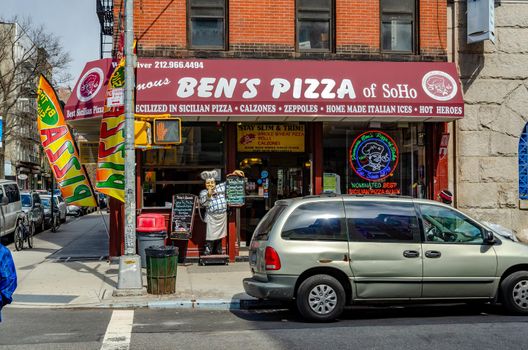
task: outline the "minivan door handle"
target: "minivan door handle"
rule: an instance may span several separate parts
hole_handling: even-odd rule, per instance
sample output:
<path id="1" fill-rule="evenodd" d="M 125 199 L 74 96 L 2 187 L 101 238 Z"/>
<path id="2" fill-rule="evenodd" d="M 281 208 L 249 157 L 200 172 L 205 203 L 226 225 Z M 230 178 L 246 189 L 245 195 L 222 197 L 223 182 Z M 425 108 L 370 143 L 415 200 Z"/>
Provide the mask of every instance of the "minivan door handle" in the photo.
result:
<path id="1" fill-rule="evenodd" d="M 441 257 L 441 252 L 433 250 L 430 250 L 425 252 L 425 256 L 428 258 L 437 258 Z"/>
<path id="2" fill-rule="evenodd" d="M 419 257 L 419 252 L 414 250 L 406 250 L 403 252 L 403 256 L 407 258 L 414 258 Z"/>

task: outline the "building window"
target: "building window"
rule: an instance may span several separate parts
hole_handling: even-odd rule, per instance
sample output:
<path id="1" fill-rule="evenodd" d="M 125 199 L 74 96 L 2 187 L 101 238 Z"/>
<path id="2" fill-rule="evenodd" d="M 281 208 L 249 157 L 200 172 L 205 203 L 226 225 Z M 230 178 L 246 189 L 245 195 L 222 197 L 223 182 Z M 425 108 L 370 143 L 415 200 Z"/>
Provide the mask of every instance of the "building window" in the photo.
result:
<path id="1" fill-rule="evenodd" d="M 226 0 L 188 0 L 188 28 L 190 48 L 197 49 L 225 49 L 226 45 Z"/>
<path id="2" fill-rule="evenodd" d="M 300 51 L 312 51 L 327 52 L 332 50 L 333 36 L 333 23 L 334 11 L 333 0 L 297 0 L 297 9 L 296 13 L 297 25 L 297 46 Z"/>
<path id="3" fill-rule="evenodd" d="M 382 50 L 388 52 L 400 52 L 411 53 L 415 51 L 416 47 L 416 4 L 415 0 L 380 0 L 381 18 L 381 34 Z"/>
<path id="4" fill-rule="evenodd" d="M 204 183 L 200 176 L 201 172 L 205 170 L 217 169 L 219 173 L 224 173 L 224 128 L 215 124 L 202 122 L 198 123 L 182 123 L 182 144 L 168 149 L 155 149 L 142 152 L 142 165 L 143 207 L 168 207 L 172 201 L 172 196 L 177 193 L 188 193 L 199 194 L 204 187 Z M 219 177 L 216 182 L 220 183 L 223 177 Z"/>

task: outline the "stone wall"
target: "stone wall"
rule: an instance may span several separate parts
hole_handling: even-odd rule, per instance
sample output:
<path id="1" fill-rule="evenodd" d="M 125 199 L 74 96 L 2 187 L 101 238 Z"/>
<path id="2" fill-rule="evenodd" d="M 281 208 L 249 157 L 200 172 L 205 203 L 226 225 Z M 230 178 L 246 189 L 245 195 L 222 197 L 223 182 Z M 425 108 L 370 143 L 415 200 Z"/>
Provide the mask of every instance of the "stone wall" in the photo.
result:
<path id="1" fill-rule="evenodd" d="M 520 135 L 528 119 L 528 3 L 509 1 L 503 1 L 495 7 L 496 43 L 488 42 L 466 45 L 466 1 L 456 1 L 457 55 L 466 104 L 465 117 L 456 124 L 456 165 L 457 205 L 459 209 L 480 219 L 497 223 L 515 230 L 519 238 L 528 242 L 528 211 L 519 210 L 518 187 L 518 144 Z"/>

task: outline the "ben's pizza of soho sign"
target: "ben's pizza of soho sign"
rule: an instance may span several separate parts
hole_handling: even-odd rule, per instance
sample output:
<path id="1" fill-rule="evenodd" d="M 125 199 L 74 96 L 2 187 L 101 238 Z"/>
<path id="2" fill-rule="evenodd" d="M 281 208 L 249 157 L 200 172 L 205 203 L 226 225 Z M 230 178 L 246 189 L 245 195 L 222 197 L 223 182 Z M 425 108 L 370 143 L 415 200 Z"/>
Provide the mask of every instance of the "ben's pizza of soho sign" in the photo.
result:
<path id="1" fill-rule="evenodd" d="M 169 114 L 175 116 L 340 116 L 367 116 L 434 117 L 438 120 L 454 120 L 464 116 L 464 104 L 456 67 L 452 62 L 377 62 L 343 61 L 219 59 L 211 60 L 185 60 L 158 58 L 143 58 L 138 60 L 136 88 L 136 114 Z M 112 64 L 104 60 L 98 60 L 87 64 L 65 108 L 68 120 L 73 120 L 98 116 L 104 107 L 105 93 L 104 85 L 108 83 Z"/>
<path id="2" fill-rule="evenodd" d="M 193 115 L 207 116 L 228 115 L 287 115 L 318 116 L 332 115 L 355 116 L 427 116 L 447 119 L 454 119 L 463 117 L 463 100 L 455 64 L 443 62 L 377 62 L 266 60 L 175 60 L 154 58 L 140 60 L 138 64 L 136 106 L 136 113 L 167 113 L 180 116 Z"/>

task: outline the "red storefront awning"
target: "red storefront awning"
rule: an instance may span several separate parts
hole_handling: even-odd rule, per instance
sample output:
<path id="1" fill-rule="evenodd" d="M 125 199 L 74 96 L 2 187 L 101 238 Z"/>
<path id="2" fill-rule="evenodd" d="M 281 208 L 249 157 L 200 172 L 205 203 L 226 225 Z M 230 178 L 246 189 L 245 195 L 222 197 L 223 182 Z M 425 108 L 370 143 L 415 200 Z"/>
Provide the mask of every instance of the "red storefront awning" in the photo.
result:
<path id="1" fill-rule="evenodd" d="M 287 120 L 337 120 L 442 120 L 447 121 L 462 118 L 464 114 L 464 104 L 456 67 L 453 63 L 439 62 L 387 62 L 280 60 L 198 59 L 190 60 L 155 58 L 138 60 L 136 87 L 136 113 L 149 114 L 170 114 L 176 116 L 199 117 L 205 120 L 243 120 L 268 119 Z M 80 99 L 78 86 L 67 105 L 67 110 L 74 110 L 69 106 Z M 72 119 L 84 118 L 88 113 L 81 115 L 72 113 Z M 83 72 L 81 84 L 88 74 Z"/>

